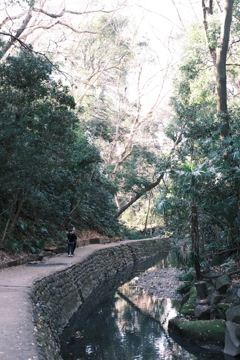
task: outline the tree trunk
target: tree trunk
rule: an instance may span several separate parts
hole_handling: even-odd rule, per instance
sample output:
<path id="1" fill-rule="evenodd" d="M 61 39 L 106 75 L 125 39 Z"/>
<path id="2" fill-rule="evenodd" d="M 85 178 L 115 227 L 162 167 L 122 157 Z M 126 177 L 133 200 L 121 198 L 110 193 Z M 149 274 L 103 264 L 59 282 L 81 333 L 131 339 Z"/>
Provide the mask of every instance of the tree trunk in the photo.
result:
<path id="1" fill-rule="evenodd" d="M 224 0 L 223 8 L 220 8 L 221 22 L 221 29 L 220 38 L 216 49 L 210 45 L 209 38 L 208 18 L 213 16 L 213 0 L 202 0 L 203 18 L 204 27 L 207 41 L 209 49 L 213 62 L 215 69 L 216 75 L 217 97 L 217 112 L 221 115 L 222 119 L 221 134 L 225 139 L 229 134 L 229 118 L 227 104 L 227 85 L 226 64 L 227 54 L 228 50 L 232 17 L 233 6 L 234 0 Z M 218 1 L 217 6 L 219 7 Z"/>
<path id="2" fill-rule="evenodd" d="M 164 177 L 165 172 L 162 172 L 159 176 L 155 182 L 147 186 L 141 191 L 136 194 L 127 204 L 122 207 L 121 207 L 116 216 L 116 218 L 117 218 L 134 203 L 142 196 L 149 191 L 156 187 L 161 181 Z M 180 133 L 177 138 L 172 149 L 171 150 L 169 157 L 170 158 L 172 154 L 182 140 L 182 133 Z"/>
<path id="3" fill-rule="evenodd" d="M 203 19 L 204 29 L 205 31 L 205 35 L 207 43 L 213 62 L 214 66 L 216 66 L 216 52 L 213 46 L 211 46 L 209 39 L 208 29 L 209 31 L 208 22 L 208 18 L 213 15 L 213 0 L 202 0 Z"/>
<path id="4" fill-rule="evenodd" d="M 9 216 L 7 222 L 5 226 L 1 240 L 2 245 L 6 237 L 10 223 L 12 217 L 13 211 L 15 205 L 15 201 L 12 201 L 11 208 L 10 206 Z"/>
<path id="5" fill-rule="evenodd" d="M 127 204 L 122 207 L 121 207 L 116 216 L 117 218 L 126 210 L 135 202 L 142 196 L 149 191 L 156 187 L 160 183 L 164 176 L 164 173 L 161 173 L 157 180 L 153 183 L 147 186 L 141 191 L 136 194 Z"/>
<path id="6" fill-rule="evenodd" d="M 216 71 L 217 93 L 217 112 L 223 116 L 223 123 L 221 129 L 221 134 L 224 138 L 229 135 L 228 111 L 227 104 L 227 85 L 226 64 L 228 48 L 230 34 L 230 30 L 232 18 L 232 12 L 234 0 L 225 0 L 223 9 L 222 16 L 221 32 L 220 39 L 216 54 Z"/>
<path id="7" fill-rule="evenodd" d="M 12 35 L 10 34 L 9 33 L 10 39 L 3 48 L 1 57 L 3 57 L 15 42 L 18 41 L 22 33 L 23 33 L 32 17 L 32 9 L 30 9 L 27 14 L 26 17 L 23 22 L 21 26 L 18 30 L 14 36 L 10 36 Z"/>
<path id="8" fill-rule="evenodd" d="M 24 203 L 26 194 L 24 196 L 24 193 L 21 200 L 18 199 L 19 190 L 18 188 L 15 195 L 11 205 L 10 212 L 7 222 L 4 229 L 1 241 L 3 243 L 7 236 L 11 236 L 10 235 L 18 219 Z M 15 206 L 16 210 L 14 212 L 14 208 Z"/>
<path id="9" fill-rule="evenodd" d="M 228 48 L 230 33 L 230 29 L 232 18 L 232 12 L 233 4 L 234 0 L 225 0 L 224 7 L 222 14 L 221 34 L 219 44 L 217 50 L 216 56 L 217 90 L 217 109 L 219 113 L 227 113 L 227 93 L 226 88 L 227 84 L 226 77 L 226 63 Z"/>
<path id="10" fill-rule="evenodd" d="M 196 205 L 192 205 L 191 212 L 191 231 L 192 245 L 192 249 L 194 256 L 194 263 L 196 274 L 196 278 L 198 281 L 201 277 L 200 271 L 199 252 L 199 233 L 198 218 L 198 214 Z"/>
<path id="11" fill-rule="evenodd" d="M 17 208 L 17 212 L 16 210 L 15 215 L 14 217 L 7 233 L 7 234 L 9 237 L 12 232 L 19 218 L 21 210 L 22 210 L 24 202 L 25 202 L 25 196 L 23 196 L 23 197 L 18 203 Z"/>
<path id="12" fill-rule="evenodd" d="M 147 230 L 148 221 L 150 209 L 151 199 L 152 193 L 150 193 L 149 197 L 148 206 L 147 213 L 145 221 L 144 229 L 143 232 L 145 236 L 147 232 Z"/>

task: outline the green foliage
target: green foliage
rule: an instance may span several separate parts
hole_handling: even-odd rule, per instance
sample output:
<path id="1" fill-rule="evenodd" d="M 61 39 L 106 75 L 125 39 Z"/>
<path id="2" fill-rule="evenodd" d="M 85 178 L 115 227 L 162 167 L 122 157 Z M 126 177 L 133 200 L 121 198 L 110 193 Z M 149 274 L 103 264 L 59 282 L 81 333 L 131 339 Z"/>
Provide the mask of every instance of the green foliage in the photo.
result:
<path id="1" fill-rule="evenodd" d="M 102 157 L 101 170 L 107 178 L 113 179 L 117 190 L 115 198 L 120 207 L 126 203 L 137 193 L 142 192 L 156 178 L 160 167 L 156 165 L 159 161 L 158 131 L 159 121 L 157 117 L 153 120 L 152 113 L 145 117 L 140 105 L 141 99 L 137 103 L 135 98 L 130 101 L 130 93 L 134 93 L 137 82 L 128 79 L 137 77 L 138 65 L 141 61 L 141 70 L 144 65 L 154 61 L 154 55 L 146 41 L 134 44 L 135 37 L 131 37 L 131 28 L 134 24 L 121 17 L 114 18 L 111 14 L 97 15 L 91 25 L 91 29 L 100 35 L 90 34 L 86 35 L 81 43 L 81 51 L 78 50 L 73 68 L 78 69 L 79 82 L 77 92 L 81 101 L 81 119 L 83 120 L 89 141 L 97 147 Z M 145 89 L 150 85 L 143 86 L 142 76 L 139 72 L 139 87 L 137 91 L 141 98 L 143 92 L 149 92 Z M 142 227 L 144 223 L 144 219 L 140 215 Z M 142 204 L 146 204 L 146 196 Z M 154 142 L 150 141 L 154 135 Z M 140 87 L 144 87 L 141 92 Z"/>
<path id="2" fill-rule="evenodd" d="M 20 254 L 23 250 L 22 243 L 17 240 L 12 238 L 9 242 L 8 240 L 6 244 L 6 249 L 11 253 L 16 254 Z"/>
<path id="3" fill-rule="evenodd" d="M 188 271 L 182 274 L 180 274 L 176 277 L 181 281 L 185 281 L 189 282 L 193 281 L 194 278 L 193 273 L 192 275 L 194 269 L 191 267 L 192 268 L 188 269 Z"/>
<path id="4" fill-rule="evenodd" d="M 140 192 L 150 184 L 152 183 L 153 169 L 156 163 L 156 157 L 154 153 L 150 151 L 146 147 L 138 145 L 139 146 L 134 146 L 130 156 L 125 160 L 118 172 L 116 178 L 116 183 L 118 186 L 118 194 L 126 194 L 136 193 Z"/>
<path id="5" fill-rule="evenodd" d="M 34 238 L 29 241 L 25 241 L 23 244 L 23 250 L 28 252 L 33 253 L 31 254 L 37 253 L 43 248 L 44 244 L 44 240 L 42 239 L 36 239 Z"/>
<path id="6" fill-rule="evenodd" d="M 141 239 L 145 238 L 145 237 L 139 230 L 135 228 L 130 228 L 132 229 L 124 227 L 122 230 L 124 234 L 125 237 L 130 240 L 134 240 Z"/>
<path id="7" fill-rule="evenodd" d="M 204 242 L 207 253 L 234 246 L 238 243 L 240 227 L 239 208 L 239 182 L 240 176 L 239 163 L 240 159 L 239 154 L 240 143 L 239 130 L 240 125 L 239 118 L 239 100 L 234 94 L 238 87 L 236 84 L 239 79 L 239 69 L 233 66 L 228 68 L 228 80 L 234 90 L 228 93 L 230 136 L 221 140 L 220 132 L 222 121 L 222 115 L 216 113 L 215 86 L 215 76 L 211 64 L 211 58 L 205 43 L 202 31 L 196 25 L 188 35 L 188 40 L 184 39 L 185 43 L 183 49 L 185 55 L 179 68 L 178 76 L 175 80 L 175 94 L 170 101 L 174 111 L 171 122 L 166 130 L 166 135 L 174 141 L 181 135 L 181 141 L 171 157 L 171 169 L 168 173 L 167 187 L 162 191 L 157 204 L 159 212 L 163 214 L 168 220 L 169 225 L 190 233 L 191 224 L 190 219 L 191 207 L 193 203 L 198 207 L 200 232 L 201 236 L 200 243 Z M 209 34 L 212 38 L 211 45 L 215 49 L 219 35 L 219 24 L 215 17 L 209 25 Z M 239 51 L 235 43 L 228 54 L 233 63 Z M 202 262 L 202 258 L 192 252 L 192 264 L 195 261 Z M 234 40 L 238 36 L 235 27 L 233 27 L 232 37 Z"/>
<path id="8" fill-rule="evenodd" d="M 113 201 L 115 189 L 111 182 L 105 179 L 101 173 L 99 166 L 101 159 L 98 151 L 95 146 L 90 144 L 88 139 L 79 125 L 79 120 L 74 111 L 75 103 L 67 88 L 60 83 L 56 83 L 52 78 L 53 65 L 39 56 L 35 56 L 29 52 L 22 52 L 17 56 L 9 56 L 0 66 L 0 180 L 1 184 L 0 205 L 0 213 L 4 215 L 0 220 L 0 224 L 3 234 L 2 240 L 10 251 L 18 252 L 22 249 L 35 253 L 44 246 L 44 242 L 57 241 L 58 229 L 64 227 L 70 222 L 76 224 L 81 228 L 92 228 L 104 233 L 118 231 L 118 224 L 114 216 L 116 210 Z"/>

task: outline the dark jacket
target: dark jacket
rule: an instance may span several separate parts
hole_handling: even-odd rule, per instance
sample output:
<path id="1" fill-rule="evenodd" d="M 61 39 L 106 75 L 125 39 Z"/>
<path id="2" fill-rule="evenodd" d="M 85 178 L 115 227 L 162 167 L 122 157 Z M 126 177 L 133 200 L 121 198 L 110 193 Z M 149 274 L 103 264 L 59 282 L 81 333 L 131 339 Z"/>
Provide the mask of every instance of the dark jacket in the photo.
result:
<path id="1" fill-rule="evenodd" d="M 70 233 L 69 231 L 67 235 L 68 241 L 69 243 L 73 243 L 76 242 L 77 238 L 77 237 L 74 231 L 70 231 Z"/>

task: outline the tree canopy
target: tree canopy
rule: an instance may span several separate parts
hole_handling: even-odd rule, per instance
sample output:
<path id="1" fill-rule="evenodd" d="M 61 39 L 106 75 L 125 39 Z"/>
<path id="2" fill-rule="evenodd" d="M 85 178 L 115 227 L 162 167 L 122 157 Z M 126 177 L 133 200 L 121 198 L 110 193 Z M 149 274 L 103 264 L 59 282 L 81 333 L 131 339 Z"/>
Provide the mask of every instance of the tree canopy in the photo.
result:
<path id="1" fill-rule="evenodd" d="M 0 85 L 0 179 L 2 191 L 0 197 L 0 215 L 1 245 L 20 251 L 24 247 L 33 251 L 59 236 L 64 239 L 64 228 L 74 223 L 81 229 L 91 228 L 108 235 L 118 235 L 122 226 L 141 229 L 151 224 L 171 233 L 190 232 L 192 211 L 199 217 L 199 234 L 210 248 L 214 239 L 223 247 L 234 247 L 239 241 L 240 216 L 239 211 L 239 150 L 240 146 L 239 133 L 239 0 L 202 1 L 202 17 L 188 25 L 181 19 L 178 32 L 172 32 L 163 47 L 167 47 L 167 55 L 162 56 L 156 44 L 127 16 L 128 2 L 116 3 L 103 7 L 98 1 L 93 4 L 86 1 L 73 10 L 68 3 L 57 8 L 48 1 L 35 0 L 22 2 L 8 1 L 1 10 L 0 38 L 1 42 Z M 172 51 L 172 44 L 177 48 L 177 56 Z"/>
<path id="2" fill-rule="evenodd" d="M 53 80 L 53 66 L 43 58 L 25 51 L 16 56 L 9 56 L 0 67 L 0 120 L 1 124 L 0 141 L 1 170 L 0 177 L 2 191 L 0 196 L 1 214 L 2 243 L 6 242 L 14 236 L 16 241 L 10 241 L 11 246 L 30 246 L 25 237 L 31 227 L 35 239 L 41 243 L 47 239 L 51 239 L 53 229 L 62 227 L 66 228 L 76 218 L 85 225 L 89 224 L 100 232 L 114 231 L 117 226 L 110 215 L 113 210 L 112 198 L 115 191 L 114 187 L 101 175 L 99 167 L 101 160 L 98 149 L 90 144 L 82 129 L 77 114 L 74 110 L 75 102 L 68 89 L 59 82 Z M 24 240 L 18 243 L 19 238 Z"/>

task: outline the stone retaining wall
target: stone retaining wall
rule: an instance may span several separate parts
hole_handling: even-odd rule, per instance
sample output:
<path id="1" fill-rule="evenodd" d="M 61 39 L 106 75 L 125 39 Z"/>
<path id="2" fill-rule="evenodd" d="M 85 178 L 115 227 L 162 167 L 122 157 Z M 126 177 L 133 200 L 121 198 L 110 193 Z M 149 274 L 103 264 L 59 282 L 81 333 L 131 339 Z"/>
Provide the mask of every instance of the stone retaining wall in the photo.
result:
<path id="1" fill-rule="evenodd" d="M 132 242 L 96 251 L 85 260 L 37 281 L 34 284 L 31 295 L 33 306 L 33 310 L 36 327 L 37 338 L 39 346 L 39 360 L 57 360 L 61 359 L 60 353 L 59 338 L 64 328 L 76 312 L 78 310 L 79 321 L 83 320 L 95 306 L 108 296 L 109 292 L 120 285 L 120 282 L 129 281 L 138 266 L 148 259 L 160 254 L 167 250 L 167 241 L 162 239 L 155 239 L 153 240 Z"/>

